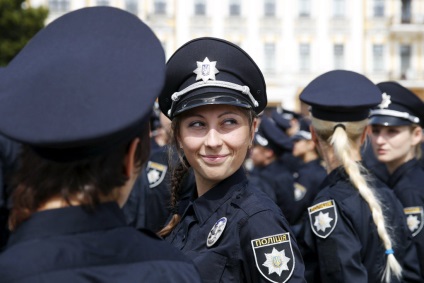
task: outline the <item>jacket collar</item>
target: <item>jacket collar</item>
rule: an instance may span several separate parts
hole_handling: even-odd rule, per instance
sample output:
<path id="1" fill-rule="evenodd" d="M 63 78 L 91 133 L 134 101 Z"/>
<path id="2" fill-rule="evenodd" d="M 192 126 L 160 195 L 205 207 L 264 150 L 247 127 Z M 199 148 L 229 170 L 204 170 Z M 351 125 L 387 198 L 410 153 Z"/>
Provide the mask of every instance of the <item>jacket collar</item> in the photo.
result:
<path id="1" fill-rule="evenodd" d="M 7 246 L 10 246 L 20 242 L 54 236 L 69 234 L 75 234 L 93 231 L 108 229 L 121 226 L 126 226 L 124 215 L 116 202 L 98 204 L 94 209 L 85 208 L 81 206 L 73 206 L 62 208 L 45 210 L 34 213 L 31 217 L 20 225 L 15 232 L 12 233 Z"/>

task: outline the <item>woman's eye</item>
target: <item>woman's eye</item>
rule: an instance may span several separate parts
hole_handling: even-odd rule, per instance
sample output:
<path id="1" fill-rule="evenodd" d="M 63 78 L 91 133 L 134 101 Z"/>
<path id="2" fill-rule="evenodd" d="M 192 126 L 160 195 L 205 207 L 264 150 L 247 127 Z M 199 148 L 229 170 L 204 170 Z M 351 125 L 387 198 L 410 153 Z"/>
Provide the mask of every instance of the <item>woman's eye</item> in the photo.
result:
<path id="1" fill-rule="evenodd" d="M 237 124 L 237 120 L 233 119 L 225 119 L 223 124 L 228 125 L 233 125 Z"/>
<path id="2" fill-rule="evenodd" d="M 200 127 L 204 126 L 204 123 L 203 123 L 199 121 L 194 121 L 190 123 L 189 122 L 189 127 Z"/>
<path id="3" fill-rule="evenodd" d="M 399 131 L 396 129 L 388 129 L 388 133 L 393 134 L 397 134 Z"/>

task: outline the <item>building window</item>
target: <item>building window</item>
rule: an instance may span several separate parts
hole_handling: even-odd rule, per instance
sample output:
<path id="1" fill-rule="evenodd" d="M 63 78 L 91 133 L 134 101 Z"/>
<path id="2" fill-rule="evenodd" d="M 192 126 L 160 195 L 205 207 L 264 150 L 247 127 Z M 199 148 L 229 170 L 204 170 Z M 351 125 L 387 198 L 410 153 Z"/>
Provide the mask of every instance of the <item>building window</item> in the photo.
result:
<path id="1" fill-rule="evenodd" d="M 232 16 L 240 16 L 241 14 L 241 5 L 240 0 L 230 0 L 229 7 L 229 15 Z"/>
<path id="2" fill-rule="evenodd" d="M 269 72 L 275 72 L 276 53 L 276 50 L 275 43 L 265 43 L 264 47 L 265 59 L 265 70 Z"/>
<path id="3" fill-rule="evenodd" d="M 374 44 L 373 47 L 373 68 L 374 72 L 379 72 L 384 70 L 384 48 L 382 44 Z"/>
<path id="4" fill-rule="evenodd" d="M 303 43 L 299 45 L 299 65 L 300 71 L 309 71 L 310 69 L 310 44 L 307 44 Z"/>
<path id="5" fill-rule="evenodd" d="M 154 13 L 160 15 L 162 15 L 166 14 L 166 0 L 154 0 Z"/>
<path id="6" fill-rule="evenodd" d="M 265 0 L 264 5 L 264 15 L 267 17 L 275 17 L 276 13 L 276 4 L 275 0 Z"/>
<path id="7" fill-rule="evenodd" d="M 334 11 L 333 9 L 333 14 L 335 18 L 341 18 L 345 17 L 345 0 L 333 0 L 333 5 Z"/>
<path id="8" fill-rule="evenodd" d="M 49 10 L 53 13 L 61 13 L 68 12 L 70 8 L 69 1 L 70 0 L 49 0 Z"/>
<path id="9" fill-rule="evenodd" d="M 299 17 L 310 17 L 311 4 L 310 0 L 299 0 Z"/>
<path id="10" fill-rule="evenodd" d="M 373 5 L 373 16 L 376 17 L 384 17 L 384 11 L 385 7 L 384 0 L 374 0 Z"/>
<path id="11" fill-rule="evenodd" d="M 138 14 L 138 1 L 136 0 L 126 0 L 125 3 L 125 9 L 129 12 L 136 15 Z"/>
<path id="12" fill-rule="evenodd" d="M 404 23 L 411 23 L 411 0 L 402 0 L 402 7 L 401 22 Z"/>
<path id="13" fill-rule="evenodd" d="M 109 0 L 97 0 L 96 2 L 97 6 L 108 6 L 110 5 Z"/>
<path id="14" fill-rule="evenodd" d="M 195 0 L 194 9 L 194 11 L 195 15 L 202 16 L 204 16 L 206 13 L 206 1 L 204 0 Z"/>
<path id="15" fill-rule="evenodd" d="M 400 48 L 400 55 L 401 79 L 407 79 L 407 73 L 410 68 L 411 62 L 411 46 L 409 45 L 401 45 Z"/>
<path id="16" fill-rule="evenodd" d="M 343 69 L 344 67 L 344 45 L 342 44 L 335 44 L 334 47 L 333 51 L 334 55 L 334 68 L 337 69 Z"/>

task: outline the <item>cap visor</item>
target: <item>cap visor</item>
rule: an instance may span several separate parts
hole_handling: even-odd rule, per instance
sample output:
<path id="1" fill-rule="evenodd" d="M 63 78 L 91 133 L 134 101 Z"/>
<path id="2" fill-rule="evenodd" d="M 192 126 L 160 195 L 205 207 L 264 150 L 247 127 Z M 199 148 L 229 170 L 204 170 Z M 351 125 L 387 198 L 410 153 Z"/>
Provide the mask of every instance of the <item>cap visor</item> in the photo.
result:
<path id="1" fill-rule="evenodd" d="M 379 115 L 374 115 L 376 116 L 371 116 L 370 119 L 369 124 L 374 125 L 394 126 L 412 125 L 412 122 L 406 119 L 398 118 L 398 117 Z"/>
<path id="2" fill-rule="evenodd" d="M 230 105 L 245 108 L 252 108 L 252 105 L 248 101 L 248 97 L 245 98 L 243 94 L 229 89 L 214 88 L 206 88 L 200 89 L 191 93 L 186 97 L 177 105 L 173 115 L 177 115 L 182 113 L 186 111 L 200 106 L 209 105 Z M 200 91 L 203 93 L 195 93 Z"/>

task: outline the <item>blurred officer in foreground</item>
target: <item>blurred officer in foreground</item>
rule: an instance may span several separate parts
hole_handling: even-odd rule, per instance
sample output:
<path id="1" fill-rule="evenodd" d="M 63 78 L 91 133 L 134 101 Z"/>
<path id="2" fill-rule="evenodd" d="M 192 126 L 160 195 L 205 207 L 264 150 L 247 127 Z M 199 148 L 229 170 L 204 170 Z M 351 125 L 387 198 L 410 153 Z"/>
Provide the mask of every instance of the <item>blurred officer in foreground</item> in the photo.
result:
<path id="1" fill-rule="evenodd" d="M 412 92 L 399 84 L 395 82 L 382 82 L 377 85 L 383 93 L 382 97 L 382 101 L 371 113 L 370 123 L 372 126 L 372 143 L 377 159 L 381 162 L 385 164 L 390 175 L 388 179 L 387 184 L 394 192 L 401 202 L 403 204 L 408 226 L 413 236 L 413 240 L 417 248 L 420 259 L 422 279 L 424 282 L 424 233 L 423 229 L 424 223 L 424 170 L 420 165 L 418 160 L 421 155 L 422 128 L 424 124 L 424 103 Z"/>
<path id="2" fill-rule="evenodd" d="M 150 29 L 134 15 L 112 7 L 96 7 L 78 10 L 60 17 L 38 33 L 7 67 L 7 71 L 0 81 L 0 131 L 24 144 L 20 167 L 15 177 L 17 184 L 13 197 L 10 226 L 13 231 L 6 248 L 0 255 L 0 279 L 2 283 L 17 282 L 200 282 L 194 266 L 175 249 L 150 233 L 141 232 L 127 226 L 120 206 L 124 204 L 143 164 L 148 158 L 149 148 L 148 121 L 154 100 L 162 89 L 165 73 L 164 54 L 159 41 Z"/>
<path id="3" fill-rule="evenodd" d="M 257 122 L 256 117 L 265 107 L 267 102 L 265 81 L 260 70 L 250 56 L 239 47 L 227 41 L 215 38 L 200 38 L 191 41 L 179 48 L 168 61 L 165 87 L 159 99 L 161 111 L 172 119 L 173 141 L 181 162 L 176 169 L 172 179 L 173 204 L 178 208 L 180 197 L 180 177 L 185 175 L 190 167 L 195 174 L 196 188 L 189 203 L 180 209 L 176 209 L 172 219 L 159 234 L 166 236 L 166 240 L 192 258 L 198 268 L 202 278 L 207 282 L 304 282 L 304 268 L 301 256 L 288 224 L 277 205 L 264 193 L 248 186 L 246 175 L 242 166 L 252 142 Z"/>
<path id="4" fill-rule="evenodd" d="M 283 153 L 292 150 L 293 144 L 289 137 L 277 127 L 273 120 L 266 117 L 262 117 L 261 122 L 253 140 L 253 146 L 250 153 L 250 157 L 254 165 L 254 169 L 249 177 L 249 186 L 253 188 L 259 189 L 266 193 L 280 208 L 291 225 L 291 219 L 294 202 L 294 181 L 291 173 L 280 157 Z"/>
<path id="5" fill-rule="evenodd" d="M 3 135 L 0 135 L 0 250 L 6 243 L 9 235 L 9 231 L 7 223 L 8 219 L 9 211 L 9 201 L 11 190 L 10 181 L 11 183 L 10 177 L 12 173 L 16 169 L 17 165 L 17 160 L 20 149 L 19 144 L 11 140 Z"/>
<path id="6" fill-rule="evenodd" d="M 305 118 L 300 120 L 300 130 L 295 135 L 291 136 L 294 143 L 293 150 L 293 156 L 301 159 L 302 161 L 298 169 L 294 174 L 294 201 L 292 215 L 293 222 L 291 223 L 294 232 L 297 236 L 299 230 L 306 219 L 307 215 L 307 208 L 311 205 L 317 194 L 321 184 L 327 175 L 326 171 L 322 164 L 323 162 L 318 153 L 310 131 L 310 120 Z"/>
<path id="7" fill-rule="evenodd" d="M 369 110 L 381 102 L 381 92 L 372 82 L 362 75 L 349 71 L 336 70 L 326 73 L 313 80 L 301 93 L 300 98 L 303 102 L 311 106 L 312 136 L 327 166 L 328 174 L 312 206 L 308 208 L 309 222 L 305 230 L 305 242 L 311 254 L 304 253 L 304 257 L 307 261 L 306 272 L 308 282 L 420 282 L 418 260 L 400 203 L 390 189 L 367 173 L 360 162 L 360 147 L 366 136 Z"/>

